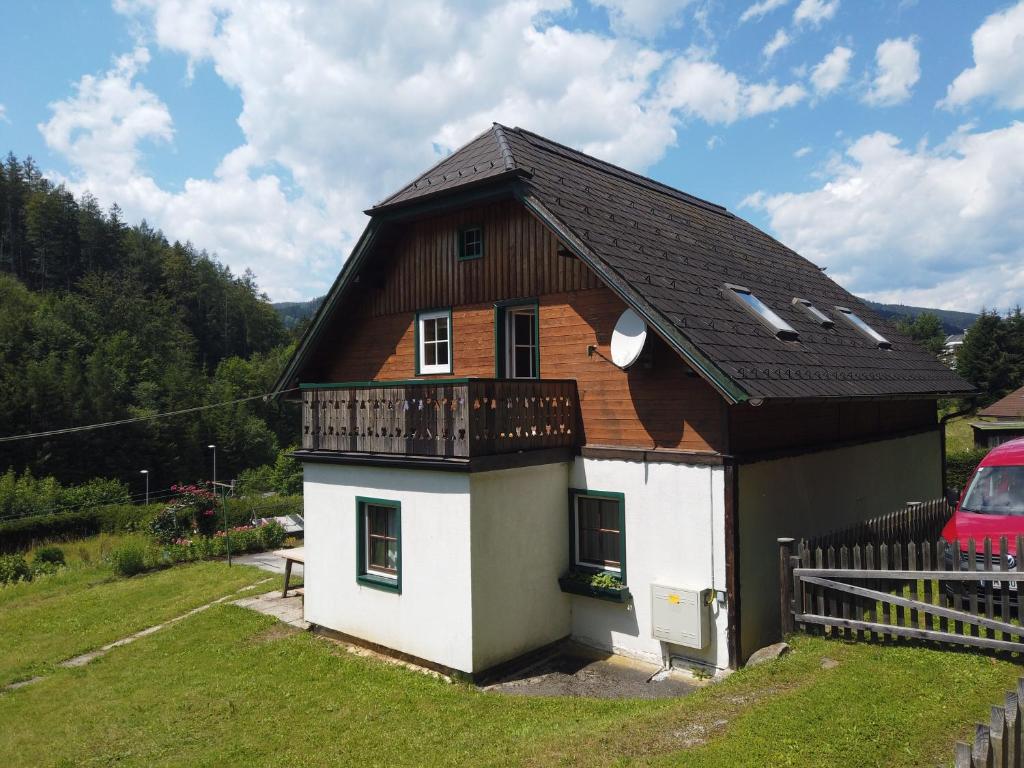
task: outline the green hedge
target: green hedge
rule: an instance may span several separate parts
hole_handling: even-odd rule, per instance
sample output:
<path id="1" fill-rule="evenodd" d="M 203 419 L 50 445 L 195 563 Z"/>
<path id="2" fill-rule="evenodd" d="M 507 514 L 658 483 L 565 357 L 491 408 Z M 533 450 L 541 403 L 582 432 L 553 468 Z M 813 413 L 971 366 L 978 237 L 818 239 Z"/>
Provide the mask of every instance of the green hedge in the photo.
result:
<path id="1" fill-rule="evenodd" d="M 950 452 L 946 458 L 946 485 L 951 488 L 958 489 L 963 489 L 975 469 L 988 452 L 987 448 L 981 448 L 964 451 Z"/>
<path id="2" fill-rule="evenodd" d="M 146 529 L 151 518 L 162 507 L 152 504 L 148 509 L 142 505 L 120 504 L 50 515 L 39 515 L 14 519 L 0 524 L 0 552 L 12 552 L 26 549 L 40 542 L 50 540 L 67 540 L 91 536 L 103 532 L 116 533 Z M 229 526 L 234 527 L 247 524 L 253 516 L 262 517 L 302 514 L 302 496 L 228 499 Z M 218 512 L 218 528 L 222 518 Z"/>

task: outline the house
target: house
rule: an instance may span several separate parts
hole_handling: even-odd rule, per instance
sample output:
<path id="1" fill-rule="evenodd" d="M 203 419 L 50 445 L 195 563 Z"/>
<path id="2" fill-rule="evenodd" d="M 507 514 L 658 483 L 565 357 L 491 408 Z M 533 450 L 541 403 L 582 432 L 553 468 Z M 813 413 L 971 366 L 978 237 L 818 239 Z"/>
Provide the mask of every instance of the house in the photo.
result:
<path id="1" fill-rule="evenodd" d="M 983 420 L 971 423 L 975 446 L 979 448 L 992 448 L 1016 438 L 1024 436 L 1024 386 L 982 410 L 976 415 Z"/>
<path id="2" fill-rule="evenodd" d="M 940 356 L 945 363 L 954 369 L 956 368 L 957 356 L 961 347 L 963 346 L 967 330 L 962 333 L 947 335 L 944 341 L 943 348 Z"/>
<path id="3" fill-rule="evenodd" d="M 294 454 L 305 467 L 305 618 L 319 629 L 447 671 L 474 677 L 568 638 L 636 658 L 722 669 L 736 666 L 779 633 L 777 536 L 819 532 L 942 493 L 936 397 L 968 393 L 971 387 L 801 256 L 723 208 L 523 130 L 495 125 L 368 211 L 369 223 L 277 384 L 302 398 L 302 448 Z"/>

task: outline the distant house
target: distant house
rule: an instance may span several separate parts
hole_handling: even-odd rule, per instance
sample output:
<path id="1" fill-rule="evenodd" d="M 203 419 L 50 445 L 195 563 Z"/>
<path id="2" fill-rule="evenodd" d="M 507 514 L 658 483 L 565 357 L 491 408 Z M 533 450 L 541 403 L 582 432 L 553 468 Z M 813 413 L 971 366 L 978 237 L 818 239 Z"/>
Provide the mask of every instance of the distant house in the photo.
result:
<path id="1" fill-rule="evenodd" d="M 1024 386 L 977 413 L 982 420 L 971 424 L 975 446 L 981 448 L 991 448 L 1024 435 Z"/>
<path id="2" fill-rule="evenodd" d="M 819 532 L 942 493 L 936 397 L 968 393 L 970 386 L 802 257 L 728 210 L 525 131 L 496 125 L 368 211 L 369 223 L 277 384 L 301 396 L 305 510 L 305 616 L 316 628 L 450 672 L 474 676 L 570 637 L 598 648 L 663 663 L 676 659 L 713 668 L 735 667 L 778 633 L 777 536 Z"/>
<path id="3" fill-rule="evenodd" d="M 963 333 L 948 335 L 945 339 L 941 356 L 944 361 L 952 368 L 956 369 L 956 360 L 958 351 L 963 345 L 966 334 L 966 331 Z"/>

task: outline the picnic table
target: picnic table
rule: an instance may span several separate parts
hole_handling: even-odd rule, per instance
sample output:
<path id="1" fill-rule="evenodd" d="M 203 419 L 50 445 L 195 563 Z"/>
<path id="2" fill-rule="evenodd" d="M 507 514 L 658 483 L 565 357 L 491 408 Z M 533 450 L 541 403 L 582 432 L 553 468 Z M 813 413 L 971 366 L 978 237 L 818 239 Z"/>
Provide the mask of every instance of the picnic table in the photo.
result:
<path id="1" fill-rule="evenodd" d="M 285 560 L 285 570 L 282 597 L 287 597 L 288 588 L 293 564 L 297 563 L 304 566 L 304 547 L 297 547 L 299 548 L 283 549 L 274 551 L 274 554 Z"/>

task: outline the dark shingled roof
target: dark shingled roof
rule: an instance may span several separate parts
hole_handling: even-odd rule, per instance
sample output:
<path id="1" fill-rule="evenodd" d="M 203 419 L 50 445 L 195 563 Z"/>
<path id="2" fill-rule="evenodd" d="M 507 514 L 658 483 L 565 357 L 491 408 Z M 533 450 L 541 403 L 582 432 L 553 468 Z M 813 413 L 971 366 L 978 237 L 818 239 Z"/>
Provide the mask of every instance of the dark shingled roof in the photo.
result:
<path id="1" fill-rule="evenodd" d="M 993 417 L 1001 419 L 1024 419 L 1024 386 L 982 410 L 978 412 L 977 416 L 988 417 Z"/>
<path id="2" fill-rule="evenodd" d="M 494 177 L 520 175 L 525 194 L 541 202 L 593 257 L 644 298 L 669 326 L 751 398 L 890 397 L 972 392 L 970 385 L 800 255 L 726 209 L 589 156 L 525 130 L 495 125 L 368 212 L 376 214 Z M 799 333 L 799 341 L 783 341 L 743 307 L 723 295 L 724 283 L 746 286 Z M 849 307 L 893 344 L 890 350 L 880 349 L 857 330 L 838 318 L 835 306 Z M 796 297 L 808 300 L 836 321 L 834 328 L 823 328 L 791 302 Z"/>

